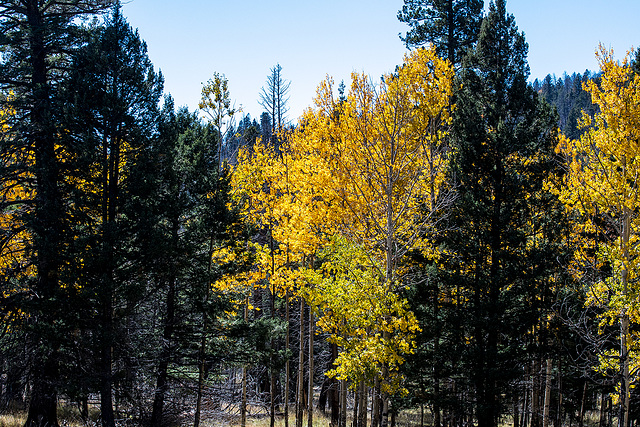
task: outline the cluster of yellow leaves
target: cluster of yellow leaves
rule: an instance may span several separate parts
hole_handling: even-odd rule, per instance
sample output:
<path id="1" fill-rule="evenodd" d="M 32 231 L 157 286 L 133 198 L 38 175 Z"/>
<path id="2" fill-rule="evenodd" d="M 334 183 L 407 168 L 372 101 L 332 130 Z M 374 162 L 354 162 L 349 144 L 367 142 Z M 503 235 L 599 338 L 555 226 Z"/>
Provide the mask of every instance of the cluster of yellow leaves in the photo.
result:
<path id="1" fill-rule="evenodd" d="M 380 268 L 373 265 L 362 247 L 354 244 L 343 237 L 336 236 L 320 256 L 325 260 L 320 269 L 306 271 L 307 280 L 314 286 L 306 288 L 305 297 L 319 314 L 317 324 L 320 329 L 331 334 L 329 341 L 338 345 L 341 351 L 335 362 L 335 368 L 328 372 L 329 376 L 351 380 L 354 387 L 361 380 L 373 385 L 376 378 L 381 379 L 384 390 L 390 393 L 404 391 L 397 370 L 404 360 L 403 355 L 414 352 L 414 335 L 419 329 L 415 316 L 408 309 L 408 304 L 395 293 L 379 272 Z M 390 372 L 386 379 L 381 370 L 384 365 Z"/>
<path id="2" fill-rule="evenodd" d="M 281 148 L 282 154 L 259 141 L 250 149 L 242 149 L 238 155 L 238 164 L 231 179 L 234 190 L 234 200 L 242 205 L 245 217 L 251 222 L 268 231 L 268 241 L 258 244 L 257 257 L 258 269 L 264 272 L 263 278 L 268 278 L 270 288 L 279 294 L 296 291 L 298 278 L 294 266 L 301 265 L 314 254 L 325 238 L 328 224 L 325 220 L 326 207 L 321 203 L 322 199 L 313 186 L 309 185 L 308 176 L 316 172 L 317 165 L 290 149 L 286 141 Z"/>
<path id="3" fill-rule="evenodd" d="M 324 200 L 331 203 L 333 213 L 330 217 L 342 233 L 370 248 L 381 247 L 380 242 L 387 241 L 385 250 L 392 250 L 391 245 L 400 249 L 393 256 L 395 264 L 404 251 L 420 242 L 419 236 L 424 233 L 428 220 L 426 213 L 435 211 L 447 159 L 442 141 L 450 118 L 450 99 L 452 88 L 453 70 L 447 62 L 437 57 L 433 49 L 418 49 L 405 56 L 404 63 L 395 74 L 384 75 L 379 86 L 374 86 L 364 74 L 353 73 L 351 87 L 344 100 L 334 98 L 334 83 L 329 77 L 319 86 L 314 109 L 307 110 L 303 117 L 301 131 L 294 134 L 292 144 L 325 167 L 327 172 L 316 176 L 316 186 L 322 188 Z M 379 254 L 381 259 L 387 258 L 387 252 Z"/>
<path id="4" fill-rule="evenodd" d="M 614 60 L 612 51 L 606 50 L 601 46 L 597 54 L 602 73 L 601 82 L 590 81 L 584 87 L 591 95 L 593 103 L 599 107 L 599 111 L 593 119 L 584 113 L 581 124 L 587 130 L 577 142 L 562 138 L 556 152 L 565 156 L 568 168 L 561 185 L 555 188 L 563 202 L 585 220 L 575 224 L 575 234 L 579 236 L 597 235 L 597 243 L 585 237 L 577 238 L 576 260 L 598 270 L 606 262 L 613 274 L 590 285 L 586 304 L 600 309 L 600 328 L 620 322 L 626 317 L 631 323 L 640 324 L 640 289 L 637 284 L 640 264 L 640 237 L 637 233 L 640 227 L 640 77 L 631 70 L 629 55 L 620 63 Z M 613 369 L 620 373 L 620 351 L 616 350 L 602 356 L 598 370 L 605 372 Z M 631 334 L 626 338 L 632 372 L 640 368 L 637 348 L 640 343 L 637 335 Z M 597 227 L 595 219 L 606 225 Z"/>
<path id="5" fill-rule="evenodd" d="M 21 218 L 22 213 L 34 195 L 33 191 L 25 185 L 25 181 L 32 176 L 27 172 L 16 172 L 14 176 L 3 180 L 0 189 L 0 199 L 4 205 L 0 213 L 0 271 L 4 275 L 19 279 L 35 276 L 35 266 L 29 262 L 27 252 L 30 248 L 32 238 Z M 0 144 L 10 140 L 13 136 L 11 132 L 12 127 L 9 122 L 15 115 L 15 110 L 5 104 L 0 110 Z M 25 158 L 19 158 L 23 153 L 13 153 L 3 160 L 8 169 L 14 164 L 24 161 L 28 164 L 33 164 L 33 158 L 27 154 Z M 2 290 L 2 296 L 6 298 L 15 293 L 24 290 L 8 288 Z M 6 316 L 20 316 L 20 313 L 5 313 Z M 13 98 L 13 94 L 9 93 L 8 99 Z"/>
<path id="6" fill-rule="evenodd" d="M 273 292 L 291 291 L 302 295 L 321 315 L 317 326 L 332 333 L 332 339 L 340 348 L 337 364 L 331 375 L 354 380 L 382 378 L 388 392 L 400 390 L 397 368 L 403 361 L 402 355 L 412 351 L 416 319 L 398 295 L 398 262 L 408 250 L 419 248 L 430 254 L 435 253 L 422 237 L 430 231 L 429 213 L 437 211 L 447 158 L 443 140 L 450 122 L 453 69 L 449 63 L 437 57 L 434 49 L 419 49 L 408 54 L 396 73 L 383 76 L 380 85 L 373 85 L 364 74 L 354 74 L 347 96 L 335 97 L 333 80 L 329 77 L 319 85 L 313 108 L 306 110 L 296 131 L 280 138 L 283 142 L 278 151 L 261 142 L 240 151 L 232 182 L 235 200 L 243 206 L 245 217 L 268 233 L 258 252 L 257 269 Z M 305 267 L 321 253 L 326 259 L 321 270 L 313 272 Z M 354 270 L 338 272 L 340 263 Z"/>

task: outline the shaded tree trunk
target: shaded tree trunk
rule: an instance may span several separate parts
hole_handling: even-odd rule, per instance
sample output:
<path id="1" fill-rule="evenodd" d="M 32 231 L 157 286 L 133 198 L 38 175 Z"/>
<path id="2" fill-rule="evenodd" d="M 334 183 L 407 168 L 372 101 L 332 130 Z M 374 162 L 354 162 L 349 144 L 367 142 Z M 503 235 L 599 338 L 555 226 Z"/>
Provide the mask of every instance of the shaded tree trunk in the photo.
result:
<path id="1" fill-rule="evenodd" d="M 167 293 L 166 308 L 166 315 L 163 336 L 163 347 L 159 361 L 157 381 L 154 397 L 153 407 L 151 419 L 151 427 L 158 427 L 162 426 L 164 404 L 166 393 L 168 389 L 168 368 L 171 357 L 173 334 L 175 326 L 175 310 L 176 288 L 175 278 L 172 278 L 169 283 L 169 288 Z M 173 231 L 177 234 L 175 227 Z"/>
<path id="2" fill-rule="evenodd" d="M 289 427 L 289 410 L 290 388 L 290 357 L 286 355 L 285 370 L 285 378 L 284 403 L 284 421 L 285 427 Z M 285 314 L 286 320 L 286 326 L 285 349 L 287 353 L 289 351 L 290 343 L 290 305 L 289 292 L 288 289 L 285 293 L 285 302 L 286 310 Z"/>
<path id="3" fill-rule="evenodd" d="M 61 195 L 58 188 L 59 176 L 55 148 L 54 128 L 52 124 L 50 92 L 47 61 L 48 50 L 46 46 L 47 28 L 38 0 L 29 0 L 24 2 L 26 18 L 30 32 L 28 36 L 32 94 L 33 98 L 30 114 L 32 129 L 30 137 L 35 148 L 35 170 L 36 186 L 34 232 L 34 242 L 37 255 L 37 272 L 36 293 L 39 303 L 47 303 L 54 298 L 58 285 L 60 260 L 58 251 L 61 243 L 62 206 Z M 34 340 L 35 352 L 32 387 L 32 394 L 26 423 L 27 427 L 46 426 L 58 426 L 57 415 L 57 388 L 59 372 L 55 346 L 48 342 L 49 337 L 39 337 Z M 44 309 L 37 318 L 40 323 L 53 326 L 55 319 Z"/>
<path id="4" fill-rule="evenodd" d="M 313 311 L 310 306 L 309 315 L 309 370 L 308 407 L 308 427 L 313 427 L 313 409 L 314 387 L 314 320 L 314 316 Z"/>
<path id="5" fill-rule="evenodd" d="M 540 389 L 541 385 L 540 376 L 541 376 L 540 372 L 541 370 L 539 361 L 537 359 L 533 362 L 532 375 L 532 381 L 531 404 L 531 427 L 542 427 L 542 424 L 540 414 Z"/>
<path id="6" fill-rule="evenodd" d="M 33 380 L 31 400 L 29 404 L 29 411 L 25 427 L 58 427 L 57 416 L 57 391 L 55 384 L 58 372 L 58 363 L 54 355 L 46 360 L 38 359 L 34 360 L 33 373 Z"/>
<path id="7" fill-rule="evenodd" d="M 303 421 L 304 399 L 304 325 L 304 315 L 305 307 L 303 298 L 300 298 L 299 318 L 300 322 L 299 333 L 299 345 L 298 368 L 297 393 L 296 404 L 296 427 L 302 427 Z"/>
<path id="8" fill-rule="evenodd" d="M 347 400 L 347 385 L 346 380 L 340 380 L 340 414 L 339 427 L 346 427 L 347 417 L 348 413 Z"/>
<path id="9" fill-rule="evenodd" d="M 543 417 L 543 427 L 549 427 L 550 419 L 551 396 L 552 374 L 552 359 L 548 358 L 546 361 L 545 384 L 544 406 Z"/>

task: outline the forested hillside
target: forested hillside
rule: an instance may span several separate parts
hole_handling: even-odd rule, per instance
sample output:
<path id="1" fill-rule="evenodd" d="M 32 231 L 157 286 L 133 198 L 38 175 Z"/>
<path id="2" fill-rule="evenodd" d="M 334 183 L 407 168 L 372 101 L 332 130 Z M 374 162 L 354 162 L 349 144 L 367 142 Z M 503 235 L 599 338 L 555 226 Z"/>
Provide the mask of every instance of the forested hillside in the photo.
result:
<path id="1" fill-rule="evenodd" d="M 294 426 L 572 427 L 633 427 L 640 418 L 638 385 L 640 312 L 638 280 L 640 201 L 640 49 L 621 58 L 601 45 L 597 54 L 600 70 L 530 81 L 527 42 L 503 0 L 405 0 L 397 18 L 408 26 L 401 39 L 408 49 L 402 63 L 381 78 L 354 72 L 347 83 L 325 78 L 298 121 L 287 119 L 290 82 L 279 63 L 270 70 L 258 99 L 264 110 L 257 120 L 235 108 L 226 76 L 212 69 L 197 111 L 174 105 L 138 31 L 129 25 L 118 0 L 13 0 L 0 2 L 0 425 L 34 427 L 81 426 Z"/>

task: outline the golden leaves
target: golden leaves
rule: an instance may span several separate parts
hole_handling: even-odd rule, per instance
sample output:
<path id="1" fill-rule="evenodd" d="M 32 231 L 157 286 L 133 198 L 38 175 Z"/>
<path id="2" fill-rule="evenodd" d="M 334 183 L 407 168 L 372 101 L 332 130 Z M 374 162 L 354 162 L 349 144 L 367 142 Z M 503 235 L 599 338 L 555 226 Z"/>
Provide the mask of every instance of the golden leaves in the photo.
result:
<path id="1" fill-rule="evenodd" d="M 592 102 L 600 108 L 593 118 L 584 113 L 581 124 L 586 131 L 579 140 L 572 141 L 562 137 L 556 151 L 565 157 L 567 171 L 561 183 L 551 186 L 568 208 L 578 215 L 579 221 L 574 224 L 574 232 L 576 236 L 576 260 L 597 271 L 606 263 L 611 270 L 611 274 L 590 284 L 586 304 L 599 309 L 600 329 L 621 322 L 622 339 L 629 344 L 625 350 L 630 352 L 632 365 L 636 367 L 640 364 L 635 348 L 639 345 L 637 336 L 629 333 L 625 318 L 632 323 L 640 323 L 638 276 L 640 265 L 640 237 L 637 233 L 640 222 L 640 77 L 630 68 L 630 53 L 621 63 L 614 60 L 612 50 L 606 50 L 601 44 L 597 53 L 602 73 L 600 82 L 590 81 L 583 88 L 591 94 Z M 601 355 L 598 370 L 604 372 L 614 369 L 619 372 L 620 354 L 618 350 Z"/>
<path id="2" fill-rule="evenodd" d="M 341 350 L 334 367 L 327 375 L 350 380 L 355 384 L 361 380 L 373 385 L 374 379 L 379 378 L 388 392 L 401 392 L 400 377 L 394 373 L 404 361 L 403 355 L 414 351 L 414 335 L 419 329 L 415 316 L 409 311 L 407 302 L 399 297 L 380 272 L 383 268 L 373 265 L 364 248 L 353 243 L 338 234 L 320 255 L 324 262 L 318 270 L 307 270 L 306 277 L 313 286 L 305 289 L 305 297 L 319 315 L 317 324 L 320 329 L 330 334 L 329 341 L 339 346 Z M 386 378 L 382 375 L 381 366 L 386 366 L 391 374 Z"/>
<path id="3" fill-rule="evenodd" d="M 313 107 L 306 110 L 296 131 L 285 137 L 278 151 L 260 142 L 251 148 L 241 150 L 233 176 L 234 199 L 242 204 L 244 215 L 260 228 L 263 236 L 256 266 L 273 292 L 299 292 L 320 314 L 317 326 L 331 333 L 331 340 L 341 347 L 336 367 L 330 374 L 354 380 L 382 377 L 387 391 L 401 390 L 397 366 L 403 362 L 403 355 L 412 351 L 417 322 L 407 303 L 399 298 L 398 262 L 410 249 L 421 249 L 428 256 L 437 254 L 425 237 L 431 230 L 430 216 L 440 208 L 441 190 L 448 154 L 444 139 L 450 123 L 453 70 L 449 63 L 437 57 L 434 49 L 419 49 L 408 54 L 396 73 L 385 75 L 377 87 L 363 74 L 354 73 L 348 93 L 335 98 L 333 81 L 329 76 L 319 85 Z M 311 259 L 321 260 L 323 264 L 319 270 L 308 269 Z"/>

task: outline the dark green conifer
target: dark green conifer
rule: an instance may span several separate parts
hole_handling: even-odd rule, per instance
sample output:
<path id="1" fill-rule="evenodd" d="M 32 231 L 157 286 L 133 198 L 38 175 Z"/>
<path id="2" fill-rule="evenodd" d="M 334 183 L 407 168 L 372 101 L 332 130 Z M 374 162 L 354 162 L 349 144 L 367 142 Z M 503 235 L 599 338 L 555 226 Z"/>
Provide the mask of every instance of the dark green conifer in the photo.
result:
<path id="1" fill-rule="evenodd" d="M 137 165 L 149 151 L 155 136 L 159 116 L 158 103 L 163 89 L 162 77 L 156 74 L 148 57 L 145 44 L 124 19 L 117 4 L 105 25 L 94 29 L 87 44 L 74 55 L 72 71 L 65 85 L 68 139 L 76 167 L 68 172 L 76 179 L 70 181 L 75 232 L 84 245 L 76 245 L 75 259 L 83 259 L 75 284 L 80 288 L 87 307 L 85 325 L 91 333 L 96 367 L 95 383 L 101 396 L 102 426 L 115 426 L 112 392 L 116 376 L 126 378 L 124 371 L 116 375 L 114 365 L 126 370 L 126 363 L 117 363 L 128 350 L 128 338 L 124 331 L 123 321 L 144 293 L 144 280 L 133 272 L 140 267 L 134 244 L 139 220 L 144 220 L 145 212 L 132 211 L 128 202 L 145 182 L 135 172 Z"/>
<path id="2" fill-rule="evenodd" d="M 398 19 L 410 26 L 410 29 L 402 39 L 408 47 L 414 47 L 432 43 L 436 46 L 438 54 L 457 66 L 460 64 L 467 50 L 473 47 L 477 39 L 482 17 L 483 0 L 404 0 L 404 6 L 398 13 Z"/>
<path id="3" fill-rule="evenodd" d="M 9 99 L 16 113 L 11 132 L 14 137 L 2 145 L 2 180 L 11 180 L 18 176 L 24 178 L 22 184 L 35 193 L 33 200 L 26 200 L 24 204 L 10 206 L 22 213 L 22 220 L 32 237 L 24 266 L 35 266 L 36 271 L 34 279 L 21 283 L 19 289 L 26 291 L 18 294 L 14 305 L 30 319 L 25 330 L 29 336 L 30 360 L 32 387 L 27 426 L 57 426 L 56 404 L 60 381 L 60 347 L 68 335 L 66 319 L 69 311 L 67 287 L 60 286 L 62 271 L 65 267 L 63 255 L 69 218 L 65 214 L 64 196 L 60 184 L 63 180 L 59 151 L 62 126 L 58 115 L 61 106 L 57 91 L 70 55 L 81 43 L 77 17 L 100 13 L 113 2 L 106 0 L 55 1 L 23 0 L 0 1 L 0 43 L 3 54 L 0 60 L 0 82 L 2 93 L 13 92 Z M 4 283 L 16 283 L 9 276 Z"/>
<path id="4" fill-rule="evenodd" d="M 507 13 L 505 0 L 490 3 L 488 15 L 484 19 L 477 44 L 463 65 L 460 77 L 461 88 L 456 97 L 456 107 L 451 139 L 453 155 L 450 181 L 458 196 L 446 219 L 447 232 L 442 242 L 448 253 L 443 259 L 443 281 L 449 289 L 455 289 L 455 313 L 460 330 L 452 336 L 460 342 L 459 353 L 466 383 L 473 389 L 475 413 L 479 427 L 497 427 L 505 402 L 525 360 L 526 336 L 544 311 L 541 302 L 547 302 L 548 283 L 556 265 L 559 213 L 555 199 L 543 189 L 543 181 L 554 169 L 553 152 L 556 141 L 556 117 L 528 83 L 527 45 L 524 36 L 516 27 L 514 17 Z"/>

